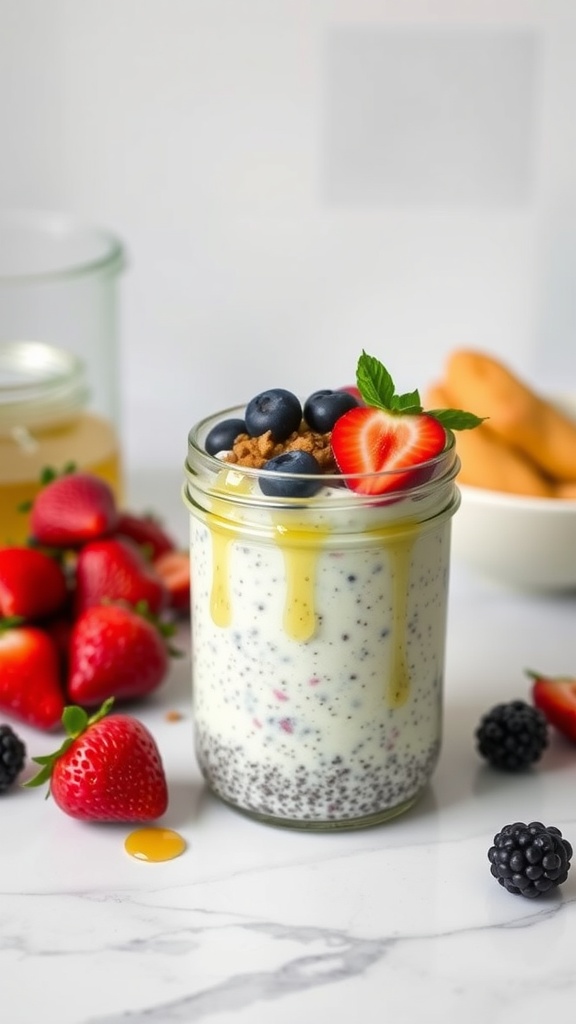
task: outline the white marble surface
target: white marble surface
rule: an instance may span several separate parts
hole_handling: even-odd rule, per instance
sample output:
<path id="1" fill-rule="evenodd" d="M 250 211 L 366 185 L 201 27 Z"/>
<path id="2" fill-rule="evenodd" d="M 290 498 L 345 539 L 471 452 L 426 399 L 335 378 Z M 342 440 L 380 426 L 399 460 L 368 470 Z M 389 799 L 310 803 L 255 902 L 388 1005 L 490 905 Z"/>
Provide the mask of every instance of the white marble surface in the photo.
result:
<path id="1" fill-rule="evenodd" d="M 130 858 L 122 848 L 128 827 L 84 825 L 64 816 L 40 791 L 15 788 L 1 800 L 2 838 L 0 845 L 0 966 L 2 1018 L 12 1024 L 134 1024 L 138 1022 L 206 1022 L 210 1024 L 306 1024 L 313 1021 L 340 1024 L 359 1017 L 366 1023 L 456 1020 L 518 1024 L 569 1014 L 576 995 L 576 865 L 556 895 L 531 901 L 508 894 L 491 878 L 486 854 L 495 832 L 510 821 L 539 819 L 559 827 L 576 847 L 576 748 L 556 736 L 536 771 L 517 777 L 500 776 L 484 766 L 474 751 L 473 732 L 481 713 L 498 701 L 528 694 L 524 667 L 576 674 L 575 599 L 513 595 L 453 565 L 447 654 L 445 740 L 439 767 L 426 797 L 402 819 L 368 830 L 337 835 L 307 835 L 256 824 L 221 805 L 204 790 L 192 751 L 188 657 L 176 662 L 162 691 L 135 710 L 154 732 L 164 759 L 170 786 L 170 806 L 162 822 L 187 838 L 187 852 L 171 862 L 150 865 Z M 19 726 L 31 757 L 54 748 L 53 738 Z M 164 491 L 165 510 L 181 530 L 183 522 L 174 498 Z M 166 710 L 180 709 L 183 719 L 168 723 Z"/>

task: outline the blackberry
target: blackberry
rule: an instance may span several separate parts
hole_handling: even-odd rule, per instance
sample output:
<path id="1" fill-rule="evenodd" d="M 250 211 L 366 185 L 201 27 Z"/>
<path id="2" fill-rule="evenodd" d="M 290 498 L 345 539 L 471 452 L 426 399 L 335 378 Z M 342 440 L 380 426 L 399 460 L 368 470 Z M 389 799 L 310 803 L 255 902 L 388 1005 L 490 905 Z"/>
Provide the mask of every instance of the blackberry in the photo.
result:
<path id="1" fill-rule="evenodd" d="M 0 795 L 14 782 L 24 766 L 26 753 L 24 744 L 9 725 L 3 723 L 0 727 Z"/>
<path id="2" fill-rule="evenodd" d="M 496 705 L 482 717 L 475 733 L 479 753 L 495 768 L 511 772 L 524 770 L 538 760 L 548 744 L 548 723 L 542 712 L 535 707 L 520 700 L 516 700 Z"/>
<path id="3" fill-rule="evenodd" d="M 561 884 L 566 880 L 573 851 L 571 844 L 563 838 L 560 830 L 552 826 L 547 827 L 539 822 L 524 823 L 518 822 L 506 826 L 494 836 L 494 845 L 487 851 L 491 866 L 491 874 L 511 893 L 534 898 Z"/>

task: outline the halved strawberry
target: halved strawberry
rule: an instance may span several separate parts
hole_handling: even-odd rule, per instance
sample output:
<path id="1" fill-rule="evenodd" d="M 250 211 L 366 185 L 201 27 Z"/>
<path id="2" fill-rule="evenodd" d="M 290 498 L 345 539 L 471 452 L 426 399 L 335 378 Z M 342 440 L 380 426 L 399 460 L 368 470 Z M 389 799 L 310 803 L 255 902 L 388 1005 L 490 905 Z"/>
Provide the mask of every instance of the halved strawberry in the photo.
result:
<path id="1" fill-rule="evenodd" d="M 154 560 L 153 567 L 163 581 L 168 590 L 170 607 L 179 614 L 185 614 L 190 608 L 190 558 L 187 551 L 174 550 L 164 553 Z"/>
<path id="2" fill-rule="evenodd" d="M 380 494 L 404 487 L 410 482 L 417 467 L 441 453 L 446 443 L 446 431 L 438 419 L 424 413 L 410 414 L 391 413 L 376 407 L 359 407 L 346 412 L 336 423 L 331 434 L 331 443 L 335 459 L 342 474 L 367 474 L 347 481 L 352 490 L 365 494 Z"/>
<path id="3" fill-rule="evenodd" d="M 527 674 L 533 679 L 532 694 L 533 702 L 544 714 L 549 722 L 572 741 L 576 742 L 576 677 L 547 677 L 538 673 L 530 672 Z"/>
<path id="4" fill-rule="evenodd" d="M 57 547 L 76 547 L 112 532 L 116 526 L 118 514 L 114 495 L 109 485 L 102 479 L 90 473 L 74 472 L 55 478 L 44 487 L 35 498 L 30 517 L 30 526 L 33 537 L 42 545 Z"/>

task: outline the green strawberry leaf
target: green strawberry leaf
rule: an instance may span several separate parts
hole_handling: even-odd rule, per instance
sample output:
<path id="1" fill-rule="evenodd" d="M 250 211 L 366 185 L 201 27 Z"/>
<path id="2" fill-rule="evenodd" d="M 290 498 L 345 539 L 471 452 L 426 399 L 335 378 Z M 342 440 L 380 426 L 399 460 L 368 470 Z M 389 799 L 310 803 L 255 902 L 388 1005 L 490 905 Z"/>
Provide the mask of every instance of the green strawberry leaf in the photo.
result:
<path id="1" fill-rule="evenodd" d="M 394 383 L 390 374 L 380 361 L 363 350 L 358 362 L 356 376 L 357 386 L 366 405 L 399 415 L 418 415 L 424 412 L 418 390 L 402 394 L 396 394 Z M 448 430 L 457 430 L 472 429 L 480 425 L 485 419 L 463 410 L 447 409 L 426 411 L 426 414 L 435 418 Z"/>
<path id="2" fill-rule="evenodd" d="M 110 696 L 90 718 L 84 709 L 76 705 L 69 705 L 65 707 L 62 716 L 62 722 L 67 734 L 61 745 L 54 753 L 47 755 L 40 755 L 31 759 L 37 764 L 41 766 L 40 771 L 22 786 L 26 788 L 35 788 L 50 780 L 56 762 L 70 747 L 75 740 L 92 725 L 101 720 L 111 708 L 114 702 L 114 698 Z M 50 789 L 47 790 L 46 799 L 50 793 Z"/>
<path id="3" fill-rule="evenodd" d="M 418 390 L 401 395 L 393 395 L 390 408 L 394 411 L 405 414 L 418 414 L 423 411 Z"/>

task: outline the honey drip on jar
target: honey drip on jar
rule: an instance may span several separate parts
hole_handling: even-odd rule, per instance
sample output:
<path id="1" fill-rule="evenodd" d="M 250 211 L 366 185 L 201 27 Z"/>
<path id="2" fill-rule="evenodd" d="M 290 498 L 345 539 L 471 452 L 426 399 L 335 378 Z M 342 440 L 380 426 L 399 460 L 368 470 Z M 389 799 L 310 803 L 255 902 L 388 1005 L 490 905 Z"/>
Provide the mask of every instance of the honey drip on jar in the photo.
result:
<path id="1" fill-rule="evenodd" d="M 127 853 L 136 859 L 151 862 L 160 862 L 176 858 L 186 850 L 186 842 L 180 834 L 170 829 L 155 827 L 145 827 L 133 831 L 125 839 L 124 846 Z"/>

